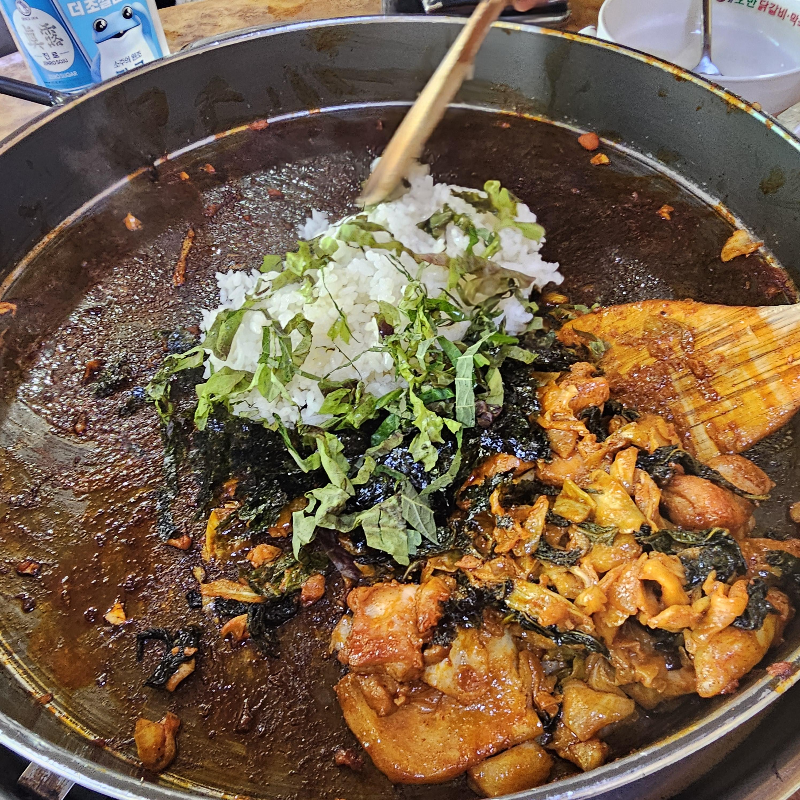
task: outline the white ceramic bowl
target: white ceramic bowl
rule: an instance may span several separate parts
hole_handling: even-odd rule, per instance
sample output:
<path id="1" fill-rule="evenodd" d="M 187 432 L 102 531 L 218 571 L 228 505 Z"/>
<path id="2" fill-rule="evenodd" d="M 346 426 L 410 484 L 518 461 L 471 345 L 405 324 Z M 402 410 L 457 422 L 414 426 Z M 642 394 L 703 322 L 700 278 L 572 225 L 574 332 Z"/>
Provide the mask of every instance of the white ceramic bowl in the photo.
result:
<path id="1" fill-rule="evenodd" d="M 713 80 L 751 102 L 758 102 L 767 113 L 777 114 L 800 101 L 800 0 L 716 0 L 712 4 L 712 59 L 724 75 Z M 702 45 L 700 0 L 605 0 L 599 14 L 597 33 L 598 37 L 650 53 L 690 70 L 698 64 Z"/>

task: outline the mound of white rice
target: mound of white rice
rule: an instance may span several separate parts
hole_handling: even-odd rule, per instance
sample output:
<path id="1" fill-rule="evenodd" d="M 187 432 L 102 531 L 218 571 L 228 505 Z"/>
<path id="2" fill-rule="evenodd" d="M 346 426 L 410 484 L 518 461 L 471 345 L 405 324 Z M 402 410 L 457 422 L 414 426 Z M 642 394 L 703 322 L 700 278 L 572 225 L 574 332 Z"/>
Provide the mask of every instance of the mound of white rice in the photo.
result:
<path id="1" fill-rule="evenodd" d="M 221 303 L 216 309 L 203 311 L 202 328 L 208 332 L 220 310 L 241 308 L 245 301 L 255 301 L 245 314 L 224 361 L 209 353 L 206 363 L 206 378 L 224 366 L 255 373 L 262 353 L 262 329 L 274 319 L 283 327 L 300 312 L 311 324 L 311 348 L 301 370 L 306 374 L 338 381 L 353 379 L 363 382 L 365 390 L 377 397 L 406 384 L 396 375 L 390 354 L 370 350 L 381 343 L 375 315 L 379 313 L 378 300 L 397 306 L 409 281 L 400 266 L 424 285 L 430 297 L 437 297 L 448 285 L 448 267 L 418 261 L 405 251 L 398 257 L 384 249 L 354 246 L 341 240 L 327 267 L 307 271 L 314 288 L 304 296 L 295 282 L 273 291 L 270 284 L 281 272 L 235 271 L 217 274 Z M 455 213 L 467 215 L 477 227 L 499 232 L 501 246 L 489 259 L 501 269 L 512 272 L 525 296 L 532 288 L 563 281 L 556 264 L 544 261 L 539 254 L 542 243 L 526 237 L 517 227 L 501 227 L 497 216 L 479 211 L 453 192 L 474 191 L 435 182 L 421 165 L 409 176 L 410 188 L 400 198 L 373 208 L 367 219 L 384 227 L 389 233 L 375 232 L 375 241 L 388 242 L 392 237 L 416 254 L 444 254 L 450 257 L 464 256 L 469 242 L 467 234 L 451 222 L 438 240 L 417 226 L 448 205 Z M 327 418 L 319 413 L 324 397 L 315 379 L 295 374 L 280 397 L 269 402 L 256 388 L 236 397 L 231 410 L 237 415 L 269 423 L 278 418 L 286 425 L 319 424 Z M 514 296 L 502 299 L 497 307 L 509 334 L 521 332 L 533 317 Z M 346 219 L 331 226 L 325 213 L 316 211 L 297 231 L 302 240 L 334 235 Z M 349 342 L 329 337 L 330 331 L 343 311 L 352 336 Z M 462 322 L 439 330 L 452 341 L 461 339 L 470 323 Z M 536 222 L 536 217 L 525 204 L 517 204 L 517 222 Z M 480 257 L 487 247 L 480 241 L 472 251 Z M 292 343 L 296 348 L 302 339 L 299 331 L 292 332 Z"/>

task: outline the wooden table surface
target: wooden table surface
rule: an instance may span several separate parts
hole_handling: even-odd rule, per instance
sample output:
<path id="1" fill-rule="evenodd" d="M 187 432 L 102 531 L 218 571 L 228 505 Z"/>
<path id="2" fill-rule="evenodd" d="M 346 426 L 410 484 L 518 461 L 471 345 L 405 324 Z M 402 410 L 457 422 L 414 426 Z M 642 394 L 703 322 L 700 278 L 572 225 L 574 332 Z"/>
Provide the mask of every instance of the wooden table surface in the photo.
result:
<path id="1" fill-rule="evenodd" d="M 197 0 L 163 9 L 159 12 L 166 37 L 171 51 L 176 52 L 189 43 L 208 36 L 218 35 L 232 30 L 255 26 L 284 23 L 298 20 L 321 19 L 345 16 L 373 15 L 381 13 L 381 0 Z M 30 119 L 48 111 L 44 107 L 21 100 L 0 96 L 0 141 Z M 602 0 L 571 0 L 572 14 L 565 28 L 574 31 L 595 23 Z M 0 59 L 0 75 L 31 81 L 32 76 L 18 52 Z"/>

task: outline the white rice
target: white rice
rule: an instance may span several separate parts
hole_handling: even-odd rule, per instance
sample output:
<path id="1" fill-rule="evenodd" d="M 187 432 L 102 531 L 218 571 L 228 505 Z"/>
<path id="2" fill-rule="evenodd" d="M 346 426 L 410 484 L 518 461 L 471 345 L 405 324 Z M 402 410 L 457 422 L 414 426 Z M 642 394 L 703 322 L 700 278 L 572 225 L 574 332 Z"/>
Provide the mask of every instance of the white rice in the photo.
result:
<path id="1" fill-rule="evenodd" d="M 299 292 L 299 283 L 289 284 L 273 292 L 269 287 L 280 271 L 267 273 L 236 271 L 216 274 L 221 303 L 216 309 L 203 311 L 202 328 L 207 332 L 220 310 L 240 308 L 247 298 L 258 298 L 236 332 L 226 361 L 209 354 L 206 364 L 206 377 L 224 366 L 255 373 L 262 348 L 262 330 L 271 318 L 284 326 L 300 312 L 311 324 L 312 344 L 302 369 L 305 373 L 334 380 L 362 380 L 365 390 L 378 397 L 406 383 L 396 376 L 390 354 L 368 351 L 381 343 L 376 318 L 379 300 L 398 306 L 408 281 L 385 249 L 355 247 L 342 241 L 327 268 L 307 272 L 315 282 L 310 303 Z M 398 199 L 379 205 L 370 212 L 368 219 L 383 226 L 403 245 L 417 254 L 443 253 L 451 257 L 464 255 L 469 237 L 452 223 L 438 240 L 417 226 L 447 205 L 457 213 L 469 215 L 477 227 L 497 230 L 498 218 L 480 211 L 452 193 L 462 187 L 434 183 L 426 168 L 417 165 L 409 177 L 410 189 Z M 278 418 L 286 425 L 319 424 L 328 417 L 318 413 L 324 399 L 316 381 L 296 374 L 286 387 L 289 396 L 269 401 L 255 388 L 237 398 L 231 409 L 237 415 L 269 423 Z M 548 282 L 561 283 L 558 264 L 545 262 L 539 254 L 542 243 L 526 238 L 518 228 L 510 227 L 499 230 L 501 247 L 490 259 L 500 267 L 514 272 L 524 294 Z M 431 264 L 420 265 L 406 252 L 398 258 L 404 269 L 421 280 L 430 296 L 436 296 L 447 287 L 448 268 Z M 533 316 L 513 296 L 501 300 L 498 309 L 510 334 L 521 332 Z M 333 236 L 344 220 L 331 226 L 325 213 L 314 210 L 305 224 L 298 226 L 298 235 L 305 241 L 323 235 Z M 329 330 L 339 317 L 336 305 L 344 312 L 352 337 L 349 343 L 329 339 Z M 469 321 L 442 328 L 440 332 L 454 341 L 464 337 Z M 523 203 L 517 205 L 517 222 L 536 222 L 535 214 Z M 481 241 L 472 251 L 480 257 L 486 247 Z M 298 346 L 302 336 L 296 330 L 292 335 L 293 346 Z M 389 241 L 389 235 L 377 231 L 376 241 Z"/>

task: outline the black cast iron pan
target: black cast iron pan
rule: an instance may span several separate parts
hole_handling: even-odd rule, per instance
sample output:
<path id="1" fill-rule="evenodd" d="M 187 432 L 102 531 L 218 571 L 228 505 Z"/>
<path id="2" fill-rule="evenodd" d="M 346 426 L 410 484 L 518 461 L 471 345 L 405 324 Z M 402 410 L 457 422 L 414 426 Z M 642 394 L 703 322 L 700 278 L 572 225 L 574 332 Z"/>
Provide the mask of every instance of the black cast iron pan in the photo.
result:
<path id="1" fill-rule="evenodd" d="M 335 584 L 328 598 L 285 627 L 282 660 L 268 661 L 249 648 L 231 649 L 207 623 L 200 669 L 171 697 L 142 686 L 149 669 L 134 660 L 134 633 L 146 627 L 204 621 L 185 601 L 200 556 L 166 547 L 154 531 L 163 456 L 154 413 L 138 402 L 138 392 L 171 346 L 171 331 L 197 323 L 200 308 L 215 302 L 215 271 L 258 266 L 263 255 L 292 247 L 295 227 L 313 207 L 339 215 L 349 210 L 370 164 L 459 29 L 453 20 L 364 19 L 299 25 L 253 34 L 166 60 L 101 86 L 9 139 L 0 147 L 0 257 L 3 299 L 17 309 L 0 317 L 3 348 L 0 366 L 0 654 L 7 667 L 0 676 L 0 741 L 58 771 L 117 797 L 186 797 L 200 793 L 273 797 L 464 797 L 469 792 L 461 781 L 438 787 L 392 787 L 369 763 L 360 774 L 333 766 L 333 749 L 354 744 L 330 691 L 341 670 L 327 655 L 328 634 L 342 612 Z M 800 241 L 800 144 L 746 103 L 668 65 L 581 37 L 503 25 L 493 30 L 478 60 L 475 80 L 465 86 L 425 154 L 437 178 L 472 186 L 496 177 L 535 208 L 547 230 L 546 258 L 561 262 L 566 292 L 576 302 L 616 303 L 660 296 L 752 305 L 792 302 Z M 528 797 L 661 797 L 676 789 L 743 736 L 751 722 L 794 678 L 779 684 L 761 670 L 732 698 L 685 704 L 673 713 L 653 715 L 616 734 L 618 760 L 593 773 L 529 792 Z M 759 525 L 792 533 L 785 511 L 799 491 L 794 424 L 757 448 L 756 458 L 778 483 L 774 499 L 759 510 Z M 130 737 L 137 715 L 158 718 L 168 707 L 183 719 L 179 759 L 162 778 L 140 772 Z M 723 265 L 717 257 L 737 218 L 752 228 L 773 253 Z M 612 165 L 594 168 L 577 142 L 576 129 L 594 129 L 609 142 Z M 183 287 L 171 285 L 178 253 L 190 227 L 195 233 Z M 86 364 L 98 358 L 116 370 L 108 392 L 86 377 Z M 188 490 L 176 522 L 195 535 L 201 531 Z M 130 623 L 114 629 L 101 618 L 116 599 L 124 600 Z M 774 658 L 797 659 L 800 633 L 792 629 Z M 18 576 L 13 567 L 25 558 L 42 564 L 40 577 Z M 668 222 L 656 213 L 664 203 L 676 209 Z M 124 226 L 128 213 L 142 222 L 138 231 Z"/>

